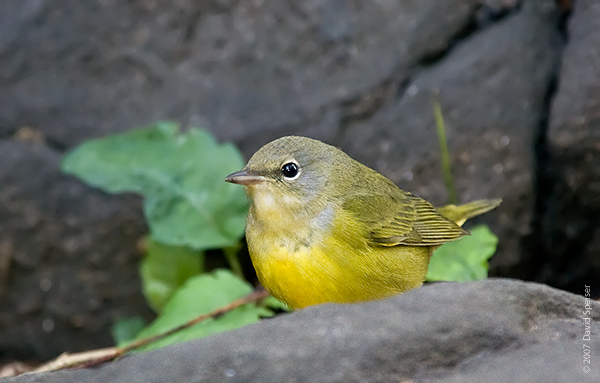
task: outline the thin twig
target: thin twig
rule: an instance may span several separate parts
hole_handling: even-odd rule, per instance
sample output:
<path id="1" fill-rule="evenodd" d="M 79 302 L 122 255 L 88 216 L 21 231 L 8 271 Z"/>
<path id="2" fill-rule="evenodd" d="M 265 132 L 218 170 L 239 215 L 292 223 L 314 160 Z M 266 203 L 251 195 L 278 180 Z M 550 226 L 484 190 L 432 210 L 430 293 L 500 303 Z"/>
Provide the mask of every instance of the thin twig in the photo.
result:
<path id="1" fill-rule="evenodd" d="M 73 368 L 85 368 L 94 367 L 104 363 L 118 358 L 134 350 L 165 338 L 180 331 L 193 326 L 201 322 L 212 318 L 216 318 L 243 305 L 260 301 L 270 295 L 265 289 L 256 290 L 251 293 L 209 313 L 201 315 L 177 327 L 160 334 L 155 335 L 147 338 L 141 339 L 121 348 L 112 348 L 89 351 L 83 353 L 71 354 L 65 353 L 54 360 L 39 367 L 32 371 L 32 373 L 51 371 Z"/>
<path id="2" fill-rule="evenodd" d="M 156 335 L 136 341 L 124 347 L 119 349 L 119 356 L 123 355 L 129 352 L 165 338 L 184 329 L 191 327 L 205 320 L 218 317 L 243 305 L 259 301 L 269 296 L 269 294 L 266 290 L 260 289 L 262 290 L 257 290 L 243 297 L 232 302 L 228 305 L 206 314 L 201 315 L 179 326 L 160 334 Z"/>
<path id="3" fill-rule="evenodd" d="M 65 352 L 53 360 L 38 367 L 29 372 L 32 373 L 36 373 L 54 371 L 76 367 L 82 367 L 91 361 L 98 362 L 96 361 L 110 360 L 114 359 L 118 353 L 118 349 L 114 347 L 109 348 L 99 349 L 77 353 L 69 353 Z M 96 363 L 101 365 L 101 362 Z"/>

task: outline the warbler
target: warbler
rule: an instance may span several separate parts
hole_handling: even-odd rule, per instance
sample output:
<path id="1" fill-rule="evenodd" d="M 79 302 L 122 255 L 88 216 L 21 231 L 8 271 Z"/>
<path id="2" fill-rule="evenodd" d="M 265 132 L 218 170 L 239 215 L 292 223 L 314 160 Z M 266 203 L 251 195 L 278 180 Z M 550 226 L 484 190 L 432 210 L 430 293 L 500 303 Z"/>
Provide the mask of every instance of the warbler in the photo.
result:
<path id="1" fill-rule="evenodd" d="M 272 295 L 292 308 L 299 308 L 327 302 L 348 303 L 380 299 L 418 287 L 424 282 L 432 252 L 440 245 L 468 234 L 461 226 L 467 219 L 488 211 L 500 204 L 501 199 L 480 200 L 458 206 L 450 205 L 436 209 L 432 204 L 401 189 L 383 175 L 353 159 L 339 149 L 314 139 L 296 136 L 289 136 L 277 139 L 265 145 L 254 154 L 243 169 L 226 177 L 225 181 L 243 185 L 251 202 L 246 225 L 246 236 L 249 252 L 260 282 Z"/>

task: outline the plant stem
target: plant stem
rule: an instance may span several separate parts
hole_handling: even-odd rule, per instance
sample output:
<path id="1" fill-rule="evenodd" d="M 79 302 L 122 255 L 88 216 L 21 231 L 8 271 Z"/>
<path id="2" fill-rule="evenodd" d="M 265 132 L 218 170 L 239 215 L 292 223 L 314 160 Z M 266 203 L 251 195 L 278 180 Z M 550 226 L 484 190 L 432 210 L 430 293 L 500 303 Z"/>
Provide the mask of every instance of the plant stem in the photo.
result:
<path id="1" fill-rule="evenodd" d="M 437 94 L 434 94 L 433 99 L 434 119 L 435 117 L 436 128 L 439 140 L 441 157 L 443 175 L 448 193 L 449 201 L 452 204 L 457 204 L 458 200 L 453 178 L 452 175 L 445 128 L 443 116 L 440 104 L 437 98 Z"/>
<path id="2" fill-rule="evenodd" d="M 223 250 L 225 257 L 231 268 L 234 274 L 235 274 L 243 280 L 244 280 L 244 276 L 239 259 L 237 255 L 241 247 L 239 243 L 233 246 L 224 248 Z"/>

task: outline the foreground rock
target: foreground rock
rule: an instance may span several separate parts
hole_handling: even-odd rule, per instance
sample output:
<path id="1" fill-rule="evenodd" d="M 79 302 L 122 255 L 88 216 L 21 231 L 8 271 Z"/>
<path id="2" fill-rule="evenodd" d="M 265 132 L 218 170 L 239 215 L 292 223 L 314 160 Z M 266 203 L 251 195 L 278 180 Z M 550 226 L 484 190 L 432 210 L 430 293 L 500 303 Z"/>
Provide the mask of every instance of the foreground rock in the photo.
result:
<path id="1" fill-rule="evenodd" d="M 593 358 L 600 355 L 600 339 L 596 336 L 600 331 L 600 303 L 590 302 L 591 315 L 582 315 L 585 305 L 584 298 L 542 285 L 506 280 L 489 280 L 480 282 L 460 284 L 441 283 L 425 287 L 384 301 L 353 305 L 327 305 L 314 307 L 234 331 L 126 358 L 94 370 L 65 371 L 40 375 L 24 376 L 6 380 L 14 383 L 37 382 L 198 382 L 202 381 L 261 382 L 401 382 L 405 381 L 422 382 L 600 382 L 600 365 Z M 584 374 L 584 344 L 590 347 L 592 357 L 591 372 Z M 584 327 L 582 316 L 590 317 L 592 339 L 583 341 Z"/>

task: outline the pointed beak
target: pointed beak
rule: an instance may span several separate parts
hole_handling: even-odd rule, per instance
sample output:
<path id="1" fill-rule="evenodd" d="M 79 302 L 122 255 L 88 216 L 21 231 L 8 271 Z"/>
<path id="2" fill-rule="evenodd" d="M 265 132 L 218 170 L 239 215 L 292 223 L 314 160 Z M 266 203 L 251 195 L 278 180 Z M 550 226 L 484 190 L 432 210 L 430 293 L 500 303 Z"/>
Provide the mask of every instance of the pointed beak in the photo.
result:
<path id="1" fill-rule="evenodd" d="M 264 182 L 269 179 L 265 177 L 257 174 L 252 174 L 252 171 L 244 169 L 242 170 L 228 175 L 225 179 L 226 182 L 243 185 L 252 185 Z"/>

